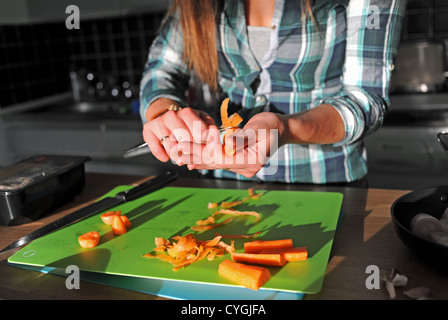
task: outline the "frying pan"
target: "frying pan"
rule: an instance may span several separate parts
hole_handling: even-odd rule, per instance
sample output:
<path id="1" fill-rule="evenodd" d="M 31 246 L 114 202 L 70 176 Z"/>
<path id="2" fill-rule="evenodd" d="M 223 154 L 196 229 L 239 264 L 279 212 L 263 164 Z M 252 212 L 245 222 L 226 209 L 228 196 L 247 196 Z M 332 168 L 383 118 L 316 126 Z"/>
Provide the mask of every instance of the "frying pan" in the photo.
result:
<path id="1" fill-rule="evenodd" d="M 448 186 L 437 186 L 413 191 L 397 199 L 391 206 L 391 215 L 394 226 L 397 233 L 402 242 L 421 260 L 434 266 L 445 270 L 446 271 L 448 267 L 448 246 L 432 242 L 419 237 L 412 232 L 410 226 L 411 221 L 414 216 L 420 213 L 425 213 L 439 219 L 448 206 Z M 438 134 L 438 140 L 444 150 L 448 153 L 448 133 L 442 132 Z"/>

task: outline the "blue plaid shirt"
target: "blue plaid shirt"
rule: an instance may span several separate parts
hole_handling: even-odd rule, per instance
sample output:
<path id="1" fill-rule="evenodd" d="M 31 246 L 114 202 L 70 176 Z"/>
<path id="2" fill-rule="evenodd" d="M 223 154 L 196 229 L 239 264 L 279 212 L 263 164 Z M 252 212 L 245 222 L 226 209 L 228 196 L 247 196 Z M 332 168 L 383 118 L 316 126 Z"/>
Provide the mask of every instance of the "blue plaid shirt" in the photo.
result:
<path id="1" fill-rule="evenodd" d="M 367 157 L 362 138 L 372 133 L 381 126 L 389 105 L 388 91 L 391 72 L 399 41 L 406 0 L 336 0 L 330 1 L 316 0 L 312 8 L 318 28 L 313 23 L 311 19 L 301 20 L 301 0 L 277 0 L 272 23 L 269 48 L 260 63 L 255 59 L 248 42 L 243 0 L 226 1 L 219 14 L 217 40 L 219 67 L 219 85 L 232 102 L 248 109 L 263 106 L 264 111 L 273 111 L 288 114 L 301 112 L 325 103 L 334 106 L 339 112 L 345 122 L 345 136 L 342 142 L 330 145 L 304 144 L 288 144 L 279 148 L 267 165 L 253 178 L 262 180 L 295 183 L 315 183 L 350 182 L 363 178 L 367 173 Z M 141 83 L 141 115 L 144 122 L 146 109 L 152 102 L 161 97 L 168 97 L 185 105 L 184 93 L 188 84 L 189 73 L 182 59 L 182 33 L 175 14 L 169 18 L 151 47 Z M 232 172 L 214 169 L 214 176 L 244 180 L 249 179 Z"/>

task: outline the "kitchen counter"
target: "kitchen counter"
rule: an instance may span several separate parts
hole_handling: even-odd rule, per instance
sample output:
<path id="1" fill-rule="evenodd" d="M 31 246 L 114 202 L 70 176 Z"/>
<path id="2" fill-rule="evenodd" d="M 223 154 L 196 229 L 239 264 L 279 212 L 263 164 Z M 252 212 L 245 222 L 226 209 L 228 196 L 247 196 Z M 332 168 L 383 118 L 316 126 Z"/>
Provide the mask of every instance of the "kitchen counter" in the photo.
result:
<path id="1" fill-rule="evenodd" d="M 382 281 L 380 289 L 366 289 L 366 280 L 370 274 L 365 272 L 368 266 L 375 265 L 384 270 L 389 271 L 394 267 L 409 278 L 408 285 L 404 288 L 397 288 L 397 299 L 409 299 L 403 295 L 403 291 L 412 287 L 423 286 L 430 288 L 432 297 L 437 300 L 448 299 L 448 277 L 417 259 L 404 245 L 396 235 L 390 215 L 390 207 L 397 198 L 408 192 L 404 190 L 366 189 L 288 185 L 278 184 L 258 184 L 236 181 L 180 178 L 170 184 L 172 186 L 246 189 L 250 187 L 269 190 L 323 191 L 332 192 L 341 192 L 344 196 L 342 208 L 345 214 L 343 221 L 336 233 L 322 289 L 318 294 L 305 296 L 305 299 L 332 300 L 388 300 L 389 296 Z M 8 265 L 7 258 L 14 252 L 0 253 L 0 299 L 68 299 L 72 300 L 113 299 L 131 299 L 135 300 L 164 299 L 159 297 L 129 290 L 82 281 L 78 290 L 67 290 L 65 284 L 65 277 L 42 273 Z M 83 191 L 75 200 L 49 215 L 37 221 L 25 225 L 10 227 L 0 226 L 0 244 L 1 248 L 34 230 L 93 201 L 118 185 L 137 184 L 148 178 L 137 176 L 87 173 L 86 178 L 86 185 Z"/>

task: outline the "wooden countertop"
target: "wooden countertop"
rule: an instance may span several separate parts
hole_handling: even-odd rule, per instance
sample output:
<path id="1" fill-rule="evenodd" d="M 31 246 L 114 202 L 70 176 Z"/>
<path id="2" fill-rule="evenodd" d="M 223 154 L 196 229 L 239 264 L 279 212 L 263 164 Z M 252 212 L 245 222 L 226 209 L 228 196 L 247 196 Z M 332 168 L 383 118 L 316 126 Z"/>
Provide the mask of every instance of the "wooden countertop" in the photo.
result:
<path id="1" fill-rule="evenodd" d="M 345 213 L 344 219 L 335 236 L 332 252 L 321 292 L 314 295 L 307 295 L 304 299 L 357 300 L 388 300 L 389 296 L 382 281 L 380 289 L 367 289 L 365 284 L 368 276 L 365 269 L 370 265 L 375 265 L 384 270 L 389 271 L 394 267 L 409 278 L 408 284 L 405 289 L 420 286 L 430 287 L 432 297 L 437 300 L 448 299 L 448 274 L 443 274 L 420 261 L 405 247 L 396 234 L 390 216 L 390 207 L 395 200 L 409 191 L 400 190 L 368 189 L 304 186 L 277 184 L 262 184 L 255 187 L 273 190 L 323 191 L 340 192 L 344 194 L 342 209 Z M 0 255 L 0 299 L 68 299 L 72 300 L 81 299 L 126 299 L 141 300 L 161 298 L 148 294 L 82 281 L 79 290 L 67 290 L 64 277 L 34 271 L 8 265 L 7 258 L 15 252 L 8 252 Z M 148 178 L 135 176 L 102 174 L 88 174 L 86 176 L 86 185 L 83 191 L 75 200 L 56 211 L 35 222 L 13 227 L 0 226 L 0 249 L 34 230 L 95 200 L 117 185 L 137 184 Z M 233 181 L 180 178 L 169 185 L 182 186 L 216 188 L 237 188 L 246 189 L 255 185 L 246 182 Z M 409 299 L 403 295 L 403 288 L 397 288 L 397 299 Z"/>

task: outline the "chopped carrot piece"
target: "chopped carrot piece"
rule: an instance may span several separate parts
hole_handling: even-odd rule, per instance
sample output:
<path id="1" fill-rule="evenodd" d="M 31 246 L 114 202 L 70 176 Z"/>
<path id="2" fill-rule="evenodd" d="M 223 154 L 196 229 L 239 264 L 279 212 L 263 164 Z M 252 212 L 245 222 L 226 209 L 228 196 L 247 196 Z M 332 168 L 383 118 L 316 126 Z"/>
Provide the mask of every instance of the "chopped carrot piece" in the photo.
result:
<path id="1" fill-rule="evenodd" d="M 268 253 L 264 254 L 258 253 L 232 253 L 231 256 L 233 261 L 239 262 L 243 262 L 257 264 L 276 266 L 283 266 L 286 262 L 285 258 L 282 254 L 278 253 Z"/>
<path id="2" fill-rule="evenodd" d="M 218 268 L 218 274 L 231 281 L 248 288 L 253 290 L 257 290 L 267 282 L 270 278 L 270 274 L 269 270 L 263 267 L 243 264 L 226 259 L 222 262 L 220 264 Z"/>
<path id="3" fill-rule="evenodd" d="M 244 243 L 244 252 L 249 253 L 258 253 L 264 250 L 271 250 L 283 248 L 292 248 L 293 244 L 292 239 L 281 239 L 279 240 L 259 240 L 247 242 Z"/>
<path id="4" fill-rule="evenodd" d="M 126 228 L 129 228 L 131 226 L 131 222 L 130 221 L 127 217 L 128 216 L 122 215 L 120 217 L 124 224 Z"/>
<path id="5" fill-rule="evenodd" d="M 100 216 L 103 222 L 108 225 L 112 225 L 113 220 L 114 216 L 118 215 L 119 216 L 121 215 L 121 211 L 109 211 L 105 213 L 104 213 Z"/>
<path id="6" fill-rule="evenodd" d="M 91 248 L 96 247 L 99 243 L 100 238 L 100 234 L 96 231 L 90 231 L 78 237 L 78 241 L 81 247 L 86 248 Z"/>
<path id="7" fill-rule="evenodd" d="M 117 215 L 113 217 L 112 228 L 114 234 L 117 235 L 121 235 L 126 233 L 127 231 L 126 227 L 123 221 L 120 216 Z"/>
<path id="8" fill-rule="evenodd" d="M 269 250 L 269 249 L 261 251 L 260 253 L 262 254 L 267 253 L 278 253 L 284 256 L 286 261 L 288 262 L 292 262 L 303 261 L 308 259 L 308 255 L 307 248 L 305 247 L 295 247 L 293 248 L 289 248 L 273 249 Z"/>

